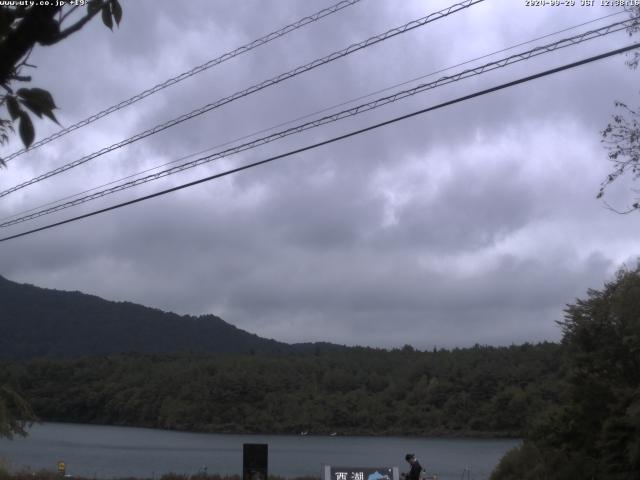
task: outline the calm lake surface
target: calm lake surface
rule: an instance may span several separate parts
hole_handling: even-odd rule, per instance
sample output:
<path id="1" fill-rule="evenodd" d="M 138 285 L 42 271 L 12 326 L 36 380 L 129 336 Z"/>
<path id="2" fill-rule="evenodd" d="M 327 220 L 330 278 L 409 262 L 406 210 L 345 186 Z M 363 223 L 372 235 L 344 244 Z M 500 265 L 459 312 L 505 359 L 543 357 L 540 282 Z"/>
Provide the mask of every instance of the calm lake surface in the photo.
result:
<path id="1" fill-rule="evenodd" d="M 460 480 L 465 467 L 471 469 L 471 479 L 486 479 L 506 451 L 519 444 L 519 440 L 455 439 L 400 437 L 343 437 L 268 435 L 242 435 L 189 433 L 137 428 L 49 423 L 32 427 L 28 438 L 0 439 L 0 458 L 8 461 L 12 471 L 26 468 L 55 470 L 57 461 L 66 461 L 68 474 L 93 478 L 136 477 L 153 478 L 169 472 L 188 474 L 198 473 L 206 465 L 208 473 L 240 474 L 242 467 L 242 443 L 267 443 L 269 447 L 269 473 L 288 477 L 308 475 L 320 476 L 322 464 L 341 466 L 399 466 L 401 472 L 408 470 L 403 456 L 408 452 L 414 453 L 428 473 L 437 473 L 441 480 Z"/>

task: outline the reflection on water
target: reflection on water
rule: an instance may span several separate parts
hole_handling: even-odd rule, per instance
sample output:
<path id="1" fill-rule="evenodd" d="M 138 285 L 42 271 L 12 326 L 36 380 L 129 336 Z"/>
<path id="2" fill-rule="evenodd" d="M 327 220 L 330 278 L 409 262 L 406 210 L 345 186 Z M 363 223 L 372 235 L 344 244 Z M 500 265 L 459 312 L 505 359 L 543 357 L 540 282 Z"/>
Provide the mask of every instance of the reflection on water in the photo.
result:
<path id="1" fill-rule="evenodd" d="M 399 466 L 401 471 L 406 470 L 404 455 L 408 452 L 415 452 L 426 471 L 438 473 L 441 480 L 459 480 L 465 468 L 471 469 L 473 479 L 486 479 L 505 451 L 519 444 L 519 440 L 449 439 L 402 437 L 343 437 L 268 435 L 202 434 L 122 427 L 46 423 L 32 427 L 29 437 L 0 441 L 0 457 L 8 459 L 13 470 L 25 468 L 55 470 L 56 462 L 63 460 L 67 465 L 67 473 L 91 478 L 138 477 L 154 478 L 169 472 L 192 474 L 199 472 L 206 466 L 208 473 L 240 474 L 242 466 L 242 443 L 269 443 L 269 473 L 288 477 L 308 475 L 320 476 L 322 464 L 349 466 Z"/>

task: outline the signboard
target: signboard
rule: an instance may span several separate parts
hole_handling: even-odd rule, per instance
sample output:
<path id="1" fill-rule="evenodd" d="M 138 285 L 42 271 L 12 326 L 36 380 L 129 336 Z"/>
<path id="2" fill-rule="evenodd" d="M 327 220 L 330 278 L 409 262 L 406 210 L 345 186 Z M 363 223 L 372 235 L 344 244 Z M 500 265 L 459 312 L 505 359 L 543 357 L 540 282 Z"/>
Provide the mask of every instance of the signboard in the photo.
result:
<path id="1" fill-rule="evenodd" d="M 66 472 L 66 465 L 64 461 L 58 461 L 57 464 L 57 470 L 60 475 L 64 476 Z"/>
<path id="2" fill-rule="evenodd" d="M 323 480 L 399 480 L 399 471 L 398 467 L 339 467 L 327 465 L 323 465 Z"/>
<path id="3" fill-rule="evenodd" d="M 243 480 L 267 480 L 268 474 L 268 444 L 243 444 Z"/>

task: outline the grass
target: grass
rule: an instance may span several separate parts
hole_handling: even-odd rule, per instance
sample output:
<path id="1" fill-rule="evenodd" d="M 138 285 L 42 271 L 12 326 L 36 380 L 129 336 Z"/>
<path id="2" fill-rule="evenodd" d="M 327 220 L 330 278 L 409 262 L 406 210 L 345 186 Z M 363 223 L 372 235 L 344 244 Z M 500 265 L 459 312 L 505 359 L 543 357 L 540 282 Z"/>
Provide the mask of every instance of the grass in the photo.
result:
<path id="1" fill-rule="evenodd" d="M 25 470 L 14 472 L 10 472 L 8 463 L 0 458 L 0 480 L 60 480 L 65 479 L 56 472 L 48 470 L 30 471 Z M 215 474 L 204 474 L 186 475 L 169 473 L 161 476 L 159 480 L 242 480 L 239 475 L 229 475 L 223 476 Z M 320 478 L 311 476 L 287 478 L 281 476 L 269 475 L 268 480 L 320 480 Z M 141 479 L 133 477 L 122 477 L 114 480 L 155 480 L 153 479 Z M 73 480 L 94 480 L 93 478 L 89 478 L 77 476 L 73 476 Z"/>
<path id="2" fill-rule="evenodd" d="M 0 457 L 0 478 L 4 478 L 5 476 L 9 474 L 10 466 L 10 464 L 8 460 L 4 458 Z"/>

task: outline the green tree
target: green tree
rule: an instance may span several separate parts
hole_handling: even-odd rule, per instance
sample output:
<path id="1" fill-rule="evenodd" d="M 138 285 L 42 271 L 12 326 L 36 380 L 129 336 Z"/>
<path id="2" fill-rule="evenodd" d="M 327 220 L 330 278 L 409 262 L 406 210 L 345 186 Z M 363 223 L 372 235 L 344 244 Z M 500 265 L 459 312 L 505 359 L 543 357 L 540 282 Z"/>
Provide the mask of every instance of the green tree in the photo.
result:
<path id="1" fill-rule="evenodd" d="M 640 178 L 640 110 L 629 107 L 625 102 L 616 101 L 615 106 L 619 111 L 612 116 L 612 120 L 602 132 L 602 140 L 609 152 L 608 157 L 613 164 L 613 170 L 606 178 L 602 183 L 596 198 L 602 198 L 606 188 L 616 180 L 626 174 L 630 174 L 633 180 Z M 626 8 L 630 15 L 636 21 L 627 30 L 630 36 L 640 32 L 640 6 Z M 630 69 L 637 69 L 640 62 L 640 52 L 635 50 L 632 58 L 626 62 Z M 610 206 L 609 208 L 619 213 L 627 213 L 640 210 L 640 198 L 636 198 L 630 207 L 624 211 L 619 211 Z"/>
<path id="2" fill-rule="evenodd" d="M 563 331 L 563 343 L 567 345 L 570 364 L 571 402 L 565 414 L 576 428 L 567 439 L 567 444 L 598 459 L 598 469 L 603 478 L 640 478 L 640 425 L 638 414 L 640 410 L 640 261 L 634 269 L 622 269 L 618 273 L 615 280 L 606 284 L 602 290 L 589 290 L 587 299 L 578 301 L 567 308 L 565 321 L 561 323 Z"/>
<path id="3" fill-rule="evenodd" d="M 25 428 L 31 424 L 36 418 L 29 404 L 17 393 L 12 389 L 7 386 L 0 386 L 0 438 L 4 437 L 12 439 L 14 435 L 26 435 Z"/>
<path id="4" fill-rule="evenodd" d="M 565 310 L 565 319 L 560 324 L 563 334 L 562 344 L 565 350 L 567 391 L 561 405 L 548 409 L 533 422 L 526 437 L 527 444 L 504 458 L 492 478 L 496 480 L 515 478 L 539 478 L 554 480 L 580 478 L 597 478 L 601 480 L 622 480 L 640 478 L 640 261 L 635 267 L 621 269 L 614 280 L 605 284 L 603 290 L 588 290 L 586 299 L 579 299 Z M 538 450 L 536 471 L 546 472 L 544 476 L 534 477 L 525 476 L 526 471 L 531 471 L 531 457 L 524 454 L 525 447 L 529 452 Z"/>
<path id="5" fill-rule="evenodd" d="M 95 16 L 100 13 L 104 24 L 112 30 L 114 22 L 119 25 L 122 17 L 122 8 L 117 0 L 88 0 L 84 14 L 78 16 L 80 6 L 46 6 L 36 5 L 0 6 L 0 86 L 4 92 L 0 96 L 0 107 L 5 106 L 5 116 L 0 116 L 0 145 L 8 142 L 10 133 L 14 132 L 14 124 L 17 124 L 20 138 L 27 149 L 35 139 L 35 131 L 31 117 L 33 113 L 39 118 L 45 116 L 57 123 L 53 110 L 57 108 L 51 93 L 41 88 L 25 88 L 20 86 L 31 81 L 31 77 L 25 74 L 25 70 L 34 67 L 27 62 L 35 45 L 48 46 L 56 44 L 78 31 Z M 0 164 L 5 164 L 0 157 Z"/>
<path id="6" fill-rule="evenodd" d="M 25 69 L 34 67 L 27 62 L 35 45 L 47 46 L 54 45 L 78 31 L 100 12 L 104 24 L 112 30 L 114 21 L 119 25 L 122 15 L 122 10 L 118 0 L 89 0 L 84 15 L 76 16 L 79 6 L 0 5 L 0 86 L 3 90 L 0 94 L 0 108 L 4 107 L 4 116 L 0 113 L 0 144 L 7 143 L 16 123 L 22 143 L 28 148 L 36 137 L 31 115 L 35 114 L 39 119 L 44 116 L 58 123 L 53 111 L 57 108 L 51 93 L 41 88 L 26 88 L 20 86 L 31 81 L 31 77 L 24 74 Z M 34 417 L 30 407 L 15 391 L 6 385 L 0 384 L 0 436 L 11 437 L 15 434 L 25 434 L 25 427 Z M 0 157 L 0 165 L 5 165 L 4 161 Z M 74 18 L 73 24 L 68 20 Z"/>

